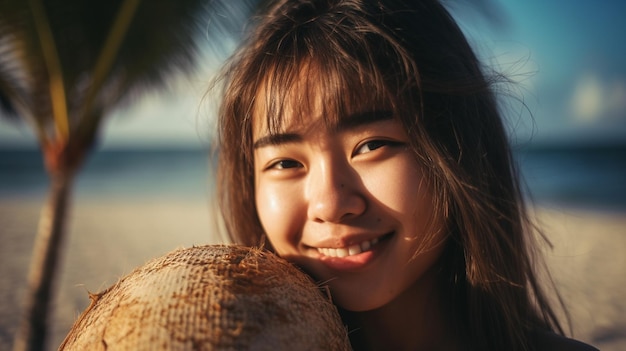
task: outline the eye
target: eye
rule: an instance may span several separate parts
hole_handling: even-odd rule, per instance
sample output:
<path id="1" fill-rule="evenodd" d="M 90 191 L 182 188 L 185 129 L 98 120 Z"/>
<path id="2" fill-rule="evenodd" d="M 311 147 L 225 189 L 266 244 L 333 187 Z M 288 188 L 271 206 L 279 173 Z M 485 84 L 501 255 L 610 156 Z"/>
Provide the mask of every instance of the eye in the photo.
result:
<path id="1" fill-rule="evenodd" d="M 354 153 L 356 155 L 371 152 L 385 146 L 394 145 L 398 144 L 397 143 L 387 140 L 371 140 L 366 142 L 365 142 L 357 147 Z"/>
<path id="2" fill-rule="evenodd" d="M 267 170 L 274 169 L 280 170 L 285 169 L 299 168 L 303 166 L 301 163 L 297 161 L 288 159 L 284 159 L 278 161 L 271 164 L 266 168 Z"/>

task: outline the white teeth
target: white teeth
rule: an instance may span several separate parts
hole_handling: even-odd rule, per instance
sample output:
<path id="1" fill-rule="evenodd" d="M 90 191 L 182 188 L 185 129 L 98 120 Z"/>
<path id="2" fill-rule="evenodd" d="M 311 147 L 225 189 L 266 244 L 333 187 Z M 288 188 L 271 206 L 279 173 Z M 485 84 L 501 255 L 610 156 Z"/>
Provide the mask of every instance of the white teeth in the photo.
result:
<path id="1" fill-rule="evenodd" d="M 357 244 L 358 245 L 353 245 L 348 248 L 348 252 L 350 256 L 358 254 L 362 252 L 361 246 Z"/>
<path id="2" fill-rule="evenodd" d="M 371 240 L 363 242 L 359 244 L 355 244 L 348 247 L 340 248 L 317 248 L 318 252 L 325 256 L 332 257 L 337 257 L 341 258 L 356 255 L 368 251 L 375 245 L 379 242 L 378 238 L 376 238 Z"/>

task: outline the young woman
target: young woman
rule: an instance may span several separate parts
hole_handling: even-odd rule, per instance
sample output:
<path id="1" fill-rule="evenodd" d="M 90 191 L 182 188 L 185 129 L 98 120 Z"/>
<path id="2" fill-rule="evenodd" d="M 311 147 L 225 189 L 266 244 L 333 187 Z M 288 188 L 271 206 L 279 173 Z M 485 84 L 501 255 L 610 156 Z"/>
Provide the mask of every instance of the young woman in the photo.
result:
<path id="1" fill-rule="evenodd" d="M 503 125 L 491 85 L 460 29 L 437 0 L 278 0 L 256 19 L 252 32 L 225 70 L 225 91 L 219 119 L 219 195 L 227 230 L 236 243 L 265 246 L 301 267 L 320 282 L 327 285 L 347 327 L 354 350 L 588 350 L 594 348 L 561 336 L 562 330 L 535 273 L 535 249 Z"/>

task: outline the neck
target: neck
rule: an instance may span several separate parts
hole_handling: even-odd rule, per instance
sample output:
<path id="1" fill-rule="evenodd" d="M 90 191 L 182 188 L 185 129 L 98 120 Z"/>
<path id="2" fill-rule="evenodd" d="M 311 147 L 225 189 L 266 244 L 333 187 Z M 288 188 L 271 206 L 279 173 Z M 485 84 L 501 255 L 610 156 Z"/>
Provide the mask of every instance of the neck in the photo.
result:
<path id="1" fill-rule="evenodd" d="M 353 350 L 460 350 L 461 343 L 451 318 L 446 312 L 445 303 L 442 299 L 442 295 L 438 289 L 437 277 L 438 269 L 432 269 L 394 300 L 383 306 L 374 310 L 359 312 L 341 311 L 348 328 Z"/>

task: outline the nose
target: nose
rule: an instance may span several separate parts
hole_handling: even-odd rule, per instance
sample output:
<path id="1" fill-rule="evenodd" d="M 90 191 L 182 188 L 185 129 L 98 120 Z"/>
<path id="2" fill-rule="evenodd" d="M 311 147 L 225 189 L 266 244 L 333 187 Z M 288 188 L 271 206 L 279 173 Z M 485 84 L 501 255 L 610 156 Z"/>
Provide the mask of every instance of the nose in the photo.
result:
<path id="1" fill-rule="evenodd" d="M 309 201 L 307 214 L 310 220 L 317 222 L 322 222 L 339 223 L 348 219 L 357 217 L 366 211 L 367 204 L 365 195 L 361 188 L 361 182 L 356 171 L 344 162 L 336 162 L 329 161 L 319 163 L 318 167 L 309 171 L 308 187 Z"/>

